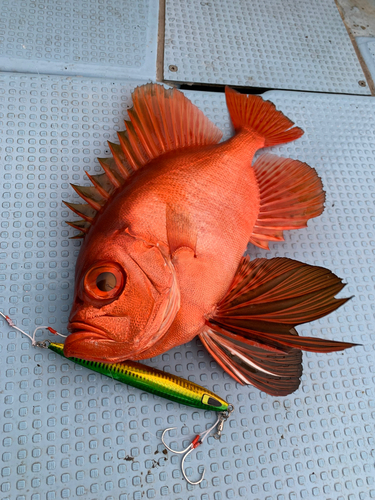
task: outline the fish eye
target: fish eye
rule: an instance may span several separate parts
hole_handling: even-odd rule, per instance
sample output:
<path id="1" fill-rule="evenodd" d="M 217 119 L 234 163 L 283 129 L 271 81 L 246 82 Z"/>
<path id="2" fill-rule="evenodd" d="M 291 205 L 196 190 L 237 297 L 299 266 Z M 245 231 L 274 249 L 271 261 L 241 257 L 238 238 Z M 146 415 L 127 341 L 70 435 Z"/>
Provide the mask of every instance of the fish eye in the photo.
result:
<path id="1" fill-rule="evenodd" d="M 115 275 L 111 272 L 107 271 L 99 274 L 96 279 L 96 285 L 99 290 L 104 292 L 107 291 L 113 290 L 116 286 L 117 280 Z"/>
<path id="2" fill-rule="evenodd" d="M 92 298 L 102 300 L 114 299 L 120 295 L 126 283 L 126 275 L 120 266 L 115 263 L 100 263 L 93 266 L 86 274 L 83 281 L 84 291 Z"/>

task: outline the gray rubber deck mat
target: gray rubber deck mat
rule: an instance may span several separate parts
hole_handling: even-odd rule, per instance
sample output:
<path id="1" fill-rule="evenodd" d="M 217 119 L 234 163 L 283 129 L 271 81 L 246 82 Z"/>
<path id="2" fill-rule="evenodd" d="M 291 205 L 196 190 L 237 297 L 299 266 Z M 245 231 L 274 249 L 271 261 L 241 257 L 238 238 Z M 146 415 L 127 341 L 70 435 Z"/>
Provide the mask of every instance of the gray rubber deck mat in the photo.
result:
<path id="1" fill-rule="evenodd" d="M 148 361 L 150 365 L 192 380 L 218 393 L 236 407 L 219 441 L 210 438 L 187 460 L 187 475 L 194 481 L 205 466 L 207 475 L 199 487 L 190 486 L 181 476 L 179 456 L 163 452 L 160 438 L 163 428 L 177 426 L 169 441 L 174 448 L 184 445 L 216 420 L 214 414 L 172 403 L 91 372 L 48 351 L 37 348 L 2 321 L 0 328 L 0 418 L 2 433 L 0 445 L 0 500 L 47 500 L 87 498 L 91 500 L 131 500 L 167 498 L 177 500 L 219 500 L 241 498 L 259 500 L 304 499 L 351 500 L 375 498 L 375 399 L 374 324 L 375 244 L 374 181 L 375 173 L 374 100 L 366 97 L 324 95 L 289 92 L 270 92 L 265 95 L 307 132 L 299 141 L 271 149 L 274 153 L 306 161 L 318 171 L 327 192 L 326 211 L 305 229 L 287 232 L 285 243 L 273 244 L 268 252 L 249 246 L 251 258 L 285 256 L 331 269 L 349 284 L 340 295 L 355 297 L 338 311 L 318 321 L 298 328 L 301 334 L 340 339 L 364 344 L 346 351 L 327 355 L 304 353 L 304 372 L 299 390 L 287 397 L 272 397 L 250 386 L 239 386 L 214 362 L 197 339 Z M 85 183 L 84 168 L 91 174 L 100 171 L 96 157 L 109 155 L 106 140 L 115 140 L 130 102 L 131 89 L 137 84 L 104 80 L 7 74 L 0 77 L 1 168 L 0 309 L 30 333 L 36 326 L 48 324 L 64 334 L 73 294 L 73 274 L 80 242 L 68 238 L 75 232 L 63 222 L 71 216 L 61 202 L 78 200 L 68 182 Z M 231 131 L 223 94 L 186 92 L 190 99 L 229 136 Z M 39 331 L 37 340 L 53 337 Z"/>
<path id="2" fill-rule="evenodd" d="M 40 0 L 36 1 L 20 0 L 2 0 L 0 22 L 0 71 L 7 71 L 117 78 L 132 80 L 141 80 L 156 79 L 156 62 L 159 0 L 120 0 Z"/>
<path id="3" fill-rule="evenodd" d="M 165 46 L 164 55 L 164 78 L 168 81 L 282 89 L 355 94 L 371 94 L 352 44 L 336 6 L 334 0 L 293 0 L 286 2 L 279 0 L 223 0 L 209 1 L 193 0 L 189 3 L 182 0 L 166 0 Z"/>

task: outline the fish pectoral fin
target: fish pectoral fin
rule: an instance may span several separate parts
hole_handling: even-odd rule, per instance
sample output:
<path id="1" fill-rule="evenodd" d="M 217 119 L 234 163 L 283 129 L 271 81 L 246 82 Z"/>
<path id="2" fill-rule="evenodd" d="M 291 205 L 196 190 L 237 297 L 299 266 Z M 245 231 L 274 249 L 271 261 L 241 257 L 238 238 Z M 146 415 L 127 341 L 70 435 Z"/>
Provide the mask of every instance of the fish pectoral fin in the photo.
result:
<path id="1" fill-rule="evenodd" d="M 176 253 L 178 251 L 182 249 L 188 249 L 192 251 L 194 257 L 196 257 L 197 235 L 197 230 L 193 220 L 189 213 L 185 211 L 182 207 L 174 206 L 167 204 L 166 209 L 166 225 L 168 244 L 171 256 L 173 257 Z"/>
<path id="2" fill-rule="evenodd" d="M 309 219 L 319 216 L 324 211 L 325 192 L 324 194 L 322 183 L 315 170 L 302 162 L 269 154 L 264 154 L 257 160 L 253 166 L 260 190 L 260 205 L 259 214 L 254 226 L 249 242 L 267 250 L 269 241 L 284 241 L 283 230 L 288 230 L 306 227 Z"/>
<path id="3" fill-rule="evenodd" d="M 299 324 L 309 322 L 325 316 L 345 303 L 348 299 L 336 299 L 335 295 L 344 287 L 340 279 L 328 270 L 317 266 L 312 266 L 286 258 L 256 259 L 250 262 L 248 258 L 243 258 L 236 275 L 226 295 L 218 305 L 214 315 L 206 321 L 206 326 L 200 335 L 201 340 L 220 365 L 238 382 L 244 384 L 251 384 L 272 395 L 286 395 L 297 389 L 301 372 L 301 350 L 325 353 L 343 350 L 357 344 L 311 337 L 299 337 L 294 327 Z"/>

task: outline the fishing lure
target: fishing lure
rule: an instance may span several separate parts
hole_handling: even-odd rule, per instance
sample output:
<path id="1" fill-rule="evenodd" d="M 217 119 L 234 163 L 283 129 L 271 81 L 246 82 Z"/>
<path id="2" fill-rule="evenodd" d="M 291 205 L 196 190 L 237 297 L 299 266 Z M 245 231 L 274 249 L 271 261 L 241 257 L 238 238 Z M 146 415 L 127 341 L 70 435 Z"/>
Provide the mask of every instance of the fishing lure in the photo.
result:
<path id="1" fill-rule="evenodd" d="M 40 329 L 47 329 L 53 334 L 66 337 L 52 328 L 47 326 L 41 326 L 36 328 L 32 336 L 17 327 L 9 317 L 0 312 L 0 314 L 8 323 L 12 327 L 26 336 L 31 340 L 33 346 L 49 349 L 65 358 L 89 369 L 129 385 L 176 402 L 197 408 L 219 412 L 231 411 L 232 405 L 214 393 L 206 389 L 199 385 L 182 378 L 142 364 L 137 362 L 129 361 L 114 363 L 95 362 L 73 357 L 68 357 L 64 355 L 64 344 L 52 342 L 48 340 L 40 341 L 35 340 L 36 331 Z"/>
<path id="2" fill-rule="evenodd" d="M 38 329 L 46 329 L 57 336 L 66 337 L 49 326 L 40 326 L 35 329 L 32 336 L 16 326 L 10 317 L 0 312 L 0 316 L 4 318 L 10 326 L 30 339 L 33 346 L 48 349 L 71 361 L 84 367 L 124 383 L 148 392 L 185 405 L 217 412 L 218 416 L 214 424 L 209 428 L 197 435 L 187 447 L 181 451 L 175 450 L 165 443 L 164 437 L 167 432 L 174 429 L 174 427 L 168 428 L 163 431 L 161 438 L 163 445 L 172 452 L 178 454 L 184 454 L 181 464 L 182 473 L 186 481 L 192 485 L 199 485 L 204 479 L 205 469 L 198 481 L 193 482 L 187 476 L 184 468 L 185 460 L 192 451 L 204 442 L 213 430 L 215 430 L 214 438 L 220 439 L 224 424 L 234 410 L 233 406 L 212 392 L 194 383 L 182 378 L 136 362 L 128 361 L 113 363 L 105 363 L 85 360 L 73 357 L 69 358 L 64 355 L 64 344 L 52 342 L 48 340 L 36 341 L 35 336 Z"/>
<path id="3" fill-rule="evenodd" d="M 198 408 L 220 412 L 214 424 L 208 429 L 197 435 L 187 447 L 180 451 L 173 449 L 165 443 L 164 437 L 167 432 L 174 429 L 175 427 L 168 428 L 163 431 L 161 438 L 163 444 L 171 452 L 184 455 L 181 462 L 181 471 L 186 481 L 192 485 L 199 485 L 204 479 L 205 469 L 198 481 L 192 481 L 187 477 L 184 466 L 187 456 L 196 448 L 203 443 L 212 431 L 216 429 L 214 437 L 219 440 L 225 422 L 233 411 L 234 407 L 212 392 L 194 383 L 177 376 L 147 366 L 136 362 L 129 361 L 114 363 L 106 363 L 83 360 L 78 358 L 66 358 L 63 352 L 64 344 L 46 341 L 36 342 L 37 347 L 47 348 L 67 359 L 75 363 L 129 385 L 179 403 Z"/>
<path id="4" fill-rule="evenodd" d="M 35 343 L 39 347 L 47 348 L 67 359 L 84 367 L 129 385 L 176 402 L 197 408 L 219 412 L 227 411 L 230 406 L 226 401 L 215 394 L 199 385 L 185 379 L 139 363 L 131 361 L 127 361 L 115 363 L 106 363 L 89 361 L 77 358 L 68 358 L 63 354 L 64 344 L 45 341 Z"/>

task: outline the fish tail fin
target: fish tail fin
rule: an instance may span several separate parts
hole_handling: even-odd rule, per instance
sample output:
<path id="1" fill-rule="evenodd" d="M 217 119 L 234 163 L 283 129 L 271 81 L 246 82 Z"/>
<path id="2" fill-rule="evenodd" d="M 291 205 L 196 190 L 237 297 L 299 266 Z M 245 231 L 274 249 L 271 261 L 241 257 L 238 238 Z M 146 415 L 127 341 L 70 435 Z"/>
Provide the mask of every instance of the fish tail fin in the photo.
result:
<path id="1" fill-rule="evenodd" d="M 225 91 L 227 105 L 231 118 L 235 130 L 243 128 L 253 130 L 258 135 L 264 138 L 264 147 L 267 147 L 292 141 L 297 139 L 303 135 L 303 130 L 297 127 L 293 127 L 294 123 L 279 111 L 277 111 L 275 105 L 268 101 L 264 101 L 260 96 L 241 94 L 226 86 Z"/>
<path id="2" fill-rule="evenodd" d="M 325 195 L 321 180 L 313 168 L 302 162 L 269 154 L 262 154 L 253 165 L 260 192 L 260 205 L 258 217 L 254 225 L 249 242 L 267 250 L 269 241 L 284 241 L 283 230 L 299 229 L 307 226 L 307 220 L 319 216 L 324 210 Z"/>
<path id="3" fill-rule="evenodd" d="M 335 295 L 345 286 L 340 279 L 328 270 L 317 266 L 312 266 L 286 258 L 256 259 L 250 262 L 248 258 L 244 258 L 226 295 L 218 305 L 214 316 L 207 320 L 205 329 L 200 333 L 201 341 L 219 364 L 240 384 L 251 384 L 272 395 L 280 396 L 289 394 L 298 388 L 302 371 L 301 360 L 301 350 L 325 353 L 343 350 L 357 344 L 312 337 L 300 337 L 295 329 L 296 325 L 312 321 L 327 315 L 346 302 L 348 298 L 336 299 Z"/>

